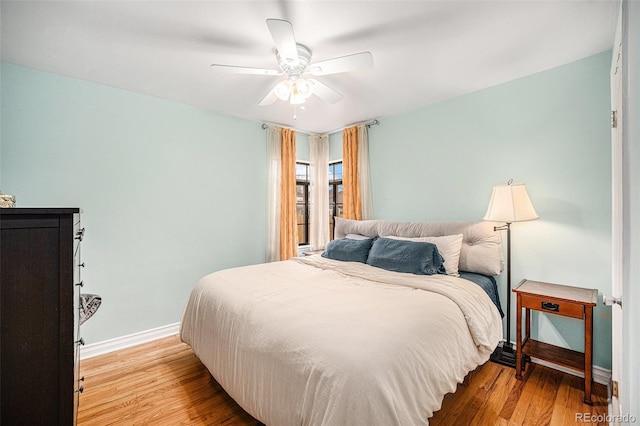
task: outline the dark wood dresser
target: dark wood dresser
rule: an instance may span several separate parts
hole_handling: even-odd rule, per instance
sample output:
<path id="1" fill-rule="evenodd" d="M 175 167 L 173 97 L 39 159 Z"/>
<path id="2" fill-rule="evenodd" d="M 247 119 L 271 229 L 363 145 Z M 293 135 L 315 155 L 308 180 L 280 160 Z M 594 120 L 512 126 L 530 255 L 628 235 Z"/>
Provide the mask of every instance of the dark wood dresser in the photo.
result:
<path id="1" fill-rule="evenodd" d="M 75 420 L 74 345 L 74 215 L 80 212 L 78 208 L 0 208 L 0 323 L 1 335 L 0 358 L 0 421 L 2 425 L 73 425 Z"/>

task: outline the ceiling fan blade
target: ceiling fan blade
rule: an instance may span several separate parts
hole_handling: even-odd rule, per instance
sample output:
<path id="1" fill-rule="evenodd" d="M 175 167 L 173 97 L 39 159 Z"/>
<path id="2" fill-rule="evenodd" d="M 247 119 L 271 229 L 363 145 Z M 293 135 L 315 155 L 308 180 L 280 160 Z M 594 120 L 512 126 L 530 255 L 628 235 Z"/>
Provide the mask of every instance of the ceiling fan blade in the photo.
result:
<path id="1" fill-rule="evenodd" d="M 217 72 L 226 73 L 244 74 L 259 75 L 266 75 L 270 76 L 283 75 L 282 71 L 277 70 L 267 69 L 248 67 L 236 66 L 217 64 L 212 64 L 211 69 Z"/>
<path id="2" fill-rule="evenodd" d="M 351 71 L 360 69 L 371 68 L 373 65 L 373 55 L 369 52 L 362 52 L 360 53 L 354 54 L 323 61 L 309 65 L 308 72 L 314 75 L 325 75 Z"/>
<path id="3" fill-rule="evenodd" d="M 330 104 L 334 104 L 340 101 L 343 97 L 343 95 L 331 88 L 317 80 L 313 79 L 307 79 L 313 83 L 313 94 L 317 96 Z"/>
<path id="4" fill-rule="evenodd" d="M 260 101 L 258 105 L 261 106 L 266 106 L 271 105 L 276 102 L 279 98 L 278 97 L 275 93 L 275 88 L 274 88 Z"/>
<path id="5" fill-rule="evenodd" d="M 267 25 L 274 41 L 277 50 L 281 58 L 285 61 L 294 65 L 298 65 L 299 61 L 296 42 L 294 35 L 292 24 L 286 20 L 274 19 L 267 19 Z"/>

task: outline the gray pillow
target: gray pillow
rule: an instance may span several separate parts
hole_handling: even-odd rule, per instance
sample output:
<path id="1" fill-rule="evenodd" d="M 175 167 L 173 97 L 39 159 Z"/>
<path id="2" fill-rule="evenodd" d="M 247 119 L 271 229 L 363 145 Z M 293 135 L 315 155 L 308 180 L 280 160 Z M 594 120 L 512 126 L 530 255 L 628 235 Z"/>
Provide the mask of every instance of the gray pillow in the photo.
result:
<path id="1" fill-rule="evenodd" d="M 422 275 L 445 274 L 444 261 L 442 257 L 439 253 L 436 245 L 432 243 L 390 239 L 386 238 L 377 238 L 374 242 L 369 253 L 366 263 L 370 265 L 392 271 Z"/>
<path id="2" fill-rule="evenodd" d="M 363 240 L 349 239 L 344 239 L 332 240 L 327 245 L 321 256 L 327 258 L 335 260 L 366 263 L 368 255 L 374 240 L 372 239 L 361 239 Z"/>

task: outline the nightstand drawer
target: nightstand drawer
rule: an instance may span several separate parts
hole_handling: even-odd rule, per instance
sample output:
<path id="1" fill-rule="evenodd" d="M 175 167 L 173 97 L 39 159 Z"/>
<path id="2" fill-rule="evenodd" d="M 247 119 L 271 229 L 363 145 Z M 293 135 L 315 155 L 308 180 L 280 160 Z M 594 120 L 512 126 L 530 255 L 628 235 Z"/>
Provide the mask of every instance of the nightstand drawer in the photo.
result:
<path id="1" fill-rule="evenodd" d="M 544 296 L 539 297 L 521 294 L 521 308 L 528 308 L 543 312 L 552 313 L 575 318 L 580 319 L 584 317 L 584 305 L 564 301 L 560 301 L 556 299 L 545 298 Z"/>

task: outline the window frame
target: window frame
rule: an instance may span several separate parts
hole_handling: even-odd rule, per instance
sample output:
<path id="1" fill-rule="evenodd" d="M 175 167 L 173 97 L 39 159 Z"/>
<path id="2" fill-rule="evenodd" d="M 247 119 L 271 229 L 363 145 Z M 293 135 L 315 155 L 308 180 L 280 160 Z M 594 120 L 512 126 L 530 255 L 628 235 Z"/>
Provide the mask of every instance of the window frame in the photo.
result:
<path id="1" fill-rule="evenodd" d="M 303 235 L 298 235 L 298 247 L 309 246 L 310 218 L 310 162 L 302 160 L 296 160 L 296 194 L 298 190 L 298 186 L 304 186 L 304 202 L 298 202 L 296 196 L 296 213 L 300 205 L 304 205 L 303 223 L 297 222 L 296 225 L 298 228 L 303 227 Z M 339 179 L 331 179 L 333 175 L 335 178 L 335 165 L 344 163 L 342 159 L 329 161 L 329 174 L 330 180 L 327 189 L 327 197 L 329 197 L 329 188 L 333 187 L 333 196 L 329 201 L 329 205 L 331 209 L 330 214 L 330 239 L 333 239 L 335 224 L 334 218 L 343 205 L 343 202 L 338 203 L 338 187 L 342 185 L 342 172 Z M 298 166 L 305 166 L 306 181 L 298 178 Z M 331 167 L 334 167 L 334 173 L 331 173 Z"/>
<path id="2" fill-rule="evenodd" d="M 301 236 L 298 234 L 298 246 L 305 246 L 310 244 L 309 239 L 310 211 L 310 178 L 309 174 L 310 170 L 310 162 L 300 160 L 296 160 L 296 193 L 300 185 L 304 186 L 304 203 L 299 203 L 296 196 L 296 219 L 298 216 L 297 211 L 300 204 L 304 205 L 303 223 L 296 222 L 298 229 L 302 224 L 304 234 L 301 243 Z M 306 169 L 306 180 L 298 179 L 298 165 L 304 165 Z"/>
<path id="3" fill-rule="evenodd" d="M 329 185 L 334 190 L 332 191 L 333 197 L 329 201 L 330 208 L 333 205 L 331 209 L 330 226 L 330 240 L 334 240 L 335 218 L 336 216 L 340 217 L 342 216 L 338 216 L 338 206 L 343 207 L 343 202 L 339 203 L 337 202 L 338 194 L 338 187 L 343 185 L 342 172 L 341 170 L 340 179 L 329 179 Z M 342 165 L 343 161 L 342 159 L 329 162 L 329 167 L 335 166 L 338 163 Z M 335 168 L 334 170 L 334 177 L 335 175 Z"/>

